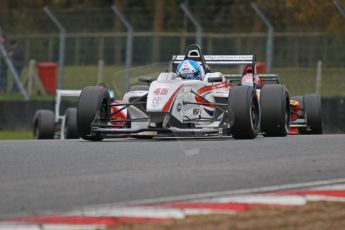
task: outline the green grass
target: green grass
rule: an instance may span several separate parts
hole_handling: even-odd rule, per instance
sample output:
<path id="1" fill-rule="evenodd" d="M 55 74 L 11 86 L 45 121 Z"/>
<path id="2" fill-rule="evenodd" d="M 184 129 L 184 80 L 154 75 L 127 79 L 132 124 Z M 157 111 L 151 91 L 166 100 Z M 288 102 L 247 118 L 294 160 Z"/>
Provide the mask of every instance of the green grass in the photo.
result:
<path id="1" fill-rule="evenodd" d="M 97 76 L 98 66 L 66 66 L 64 69 L 64 89 L 81 89 L 87 86 L 94 85 L 97 83 Z M 103 75 L 103 81 L 107 86 L 115 91 L 116 98 L 122 98 L 125 91 L 124 88 L 124 82 L 127 76 L 127 72 L 124 66 L 104 66 Z M 149 75 L 155 72 L 159 72 L 166 71 L 168 64 L 166 63 L 162 64 L 158 62 L 157 64 L 135 67 L 131 68 L 131 84 L 138 83 L 137 76 L 142 75 Z M 22 96 L 18 93 L 14 94 L 0 95 L 0 100 L 22 100 Z M 55 96 L 40 95 L 36 95 L 31 97 L 32 99 L 41 100 L 53 100 Z M 9 78 L 8 87 L 8 93 L 12 87 L 12 80 L 13 79 Z M 24 69 L 22 73 L 22 78 L 27 75 L 27 69 Z M 158 74 L 154 75 L 158 77 Z"/>
<path id="2" fill-rule="evenodd" d="M 0 133 L 0 140 L 19 140 L 32 139 L 32 131 L 24 130 L 17 131 L 13 130 L 1 130 Z"/>
<path id="3" fill-rule="evenodd" d="M 290 96 L 307 94 L 315 91 L 315 84 L 316 68 L 274 68 L 272 72 L 279 74 L 281 82 L 287 86 L 289 90 Z M 73 66 L 71 67 L 66 67 L 65 72 L 64 85 L 66 89 L 81 89 L 86 86 L 91 85 L 95 85 L 97 80 L 97 66 Z M 322 79 L 321 96 L 324 97 L 345 96 L 345 68 L 324 68 L 322 72 Z M 104 71 L 104 82 L 111 88 L 115 90 L 116 98 L 122 98 L 124 82 L 127 74 L 123 66 L 105 66 Z M 154 76 L 157 76 L 157 72 L 166 71 L 166 65 L 153 65 L 145 67 L 136 67 L 132 69 L 132 76 L 145 75 L 149 75 L 155 72 Z M 0 139 L 4 140 L 15 139 L 32 139 L 32 135 L 31 131 L 6 131 L 0 131 Z M 0 100 L 6 101 L 23 100 L 20 94 L 9 94 L 7 95 L 0 95 Z M 33 96 L 32 99 L 39 100 L 54 100 L 54 96 L 41 96 Z M 225 73 L 231 73 L 238 72 L 238 69 L 234 69 L 222 71 Z M 132 84 L 138 83 L 137 78 L 133 77 L 131 83 Z M 22 77 L 27 73 L 24 69 Z"/>
<path id="4" fill-rule="evenodd" d="M 291 95 L 303 95 L 303 94 L 315 92 L 316 68 L 275 68 L 274 72 L 280 75 L 281 82 L 287 86 Z M 322 72 L 322 78 L 320 94 L 324 97 L 345 96 L 345 68 L 324 68 Z"/>
<path id="5" fill-rule="evenodd" d="M 286 85 L 288 89 L 291 96 L 298 95 L 302 95 L 315 92 L 316 68 L 297 68 L 291 67 L 279 68 L 275 67 L 272 72 L 280 76 L 280 83 Z M 322 97 L 345 96 L 345 68 L 323 68 L 322 73 L 322 79 L 320 93 Z M 232 74 L 241 72 L 238 68 L 227 69 L 223 68 L 220 71 L 224 73 L 228 73 Z"/>
<path id="6" fill-rule="evenodd" d="M 287 68 L 274 68 L 273 72 L 280 75 L 281 82 L 287 86 L 291 95 L 301 95 L 315 91 L 315 84 L 316 68 L 296 68 L 291 67 Z M 64 72 L 64 89 L 81 89 L 86 86 L 95 85 L 97 81 L 97 66 L 66 66 Z M 322 97 L 345 96 L 345 68 L 324 68 L 322 72 L 322 80 L 321 95 Z M 124 91 L 124 82 L 128 72 L 124 70 L 124 66 L 118 66 L 104 66 L 103 82 L 104 82 L 115 91 L 116 98 L 122 98 Z M 155 72 L 154 76 L 157 76 L 157 72 L 167 71 L 167 64 L 163 63 L 153 64 L 153 65 L 134 67 L 131 71 L 132 79 L 130 84 L 134 84 L 138 82 L 136 76 L 141 75 L 149 75 Z M 11 95 L 0 95 L 0 100 L 22 100 L 22 96 L 18 94 L 14 95 L 10 94 Z M 54 100 L 53 96 L 39 96 L 33 96 L 32 99 L 43 100 Z M 23 77 L 27 74 L 27 70 L 25 68 L 22 74 Z M 237 69 L 230 69 L 233 72 L 239 70 Z M 12 87 L 10 82 L 8 89 Z M 229 73 L 228 71 L 224 71 L 225 73 Z"/>

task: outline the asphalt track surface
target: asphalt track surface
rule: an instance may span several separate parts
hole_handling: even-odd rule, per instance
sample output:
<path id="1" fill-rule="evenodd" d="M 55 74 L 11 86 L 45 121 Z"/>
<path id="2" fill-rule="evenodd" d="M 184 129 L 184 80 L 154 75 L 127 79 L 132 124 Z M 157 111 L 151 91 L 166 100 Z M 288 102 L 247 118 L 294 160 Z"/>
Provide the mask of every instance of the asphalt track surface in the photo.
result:
<path id="1" fill-rule="evenodd" d="M 345 135 L 312 135 L 310 136 L 289 136 L 285 138 L 268 138 L 260 137 L 254 140 L 235 140 L 231 138 L 197 139 L 164 139 L 156 140 L 112 139 L 101 142 L 89 142 L 80 140 L 12 141 L 0 141 L 0 218 L 6 218 L 26 213 L 32 214 L 48 210 L 54 211 L 71 209 L 84 206 L 105 204 L 138 200 L 241 189 L 341 178 L 345 178 Z"/>

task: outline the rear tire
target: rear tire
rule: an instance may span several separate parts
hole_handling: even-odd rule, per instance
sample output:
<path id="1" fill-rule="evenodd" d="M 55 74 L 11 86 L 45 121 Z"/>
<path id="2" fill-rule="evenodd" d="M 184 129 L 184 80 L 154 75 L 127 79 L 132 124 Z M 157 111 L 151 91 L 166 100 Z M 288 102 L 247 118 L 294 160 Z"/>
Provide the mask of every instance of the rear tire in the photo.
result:
<path id="1" fill-rule="evenodd" d="M 260 98 L 261 112 L 261 130 L 264 136 L 286 136 L 288 132 L 290 123 L 290 101 L 288 91 L 284 85 L 277 84 L 279 85 L 266 85 L 262 87 L 261 92 Z"/>
<path id="2" fill-rule="evenodd" d="M 321 99 L 319 94 L 307 94 L 303 96 L 304 102 L 305 113 L 308 129 L 307 133 L 310 134 L 322 134 L 323 130 L 322 120 L 321 103 Z"/>
<path id="3" fill-rule="evenodd" d="M 77 125 L 77 108 L 68 108 L 65 113 L 65 122 L 64 133 L 65 139 L 78 139 L 79 137 Z"/>
<path id="4" fill-rule="evenodd" d="M 34 116 L 33 123 L 33 138 L 36 139 L 54 139 L 55 129 L 55 119 L 54 114 L 52 111 L 48 110 L 37 110 Z"/>
<path id="5" fill-rule="evenodd" d="M 91 127 L 93 122 L 95 119 L 103 121 L 109 120 L 111 112 L 110 111 L 110 98 L 108 90 L 102 87 L 96 86 L 88 86 L 83 89 L 79 98 L 78 106 L 77 111 L 77 124 L 78 132 L 80 137 L 86 140 L 95 141 L 100 141 L 103 139 L 103 135 L 100 133 L 92 133 Z"/>
<path id="6" fill-rule="evenodd" d="M 231 89 L 229 93 L 229 104 L 234 116 L 234 123 L 232 127 L 231 126 L 231 131 L 233 138 L 238 139 L 252 139 L 256 137 L 258 133 L 259 128 L 260 116 L 260 111 L 259 104 L 255 90 L 253 87 L 245 86 L 239 86 Z"/>

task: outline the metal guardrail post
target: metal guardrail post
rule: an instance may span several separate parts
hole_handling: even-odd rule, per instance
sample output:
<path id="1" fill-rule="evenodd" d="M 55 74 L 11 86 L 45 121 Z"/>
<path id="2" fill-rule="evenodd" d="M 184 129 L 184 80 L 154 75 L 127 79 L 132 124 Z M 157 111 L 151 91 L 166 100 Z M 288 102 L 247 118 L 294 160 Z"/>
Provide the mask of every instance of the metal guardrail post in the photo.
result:
<path id="1" fill-rule="evenodd" d="M 65 46 L 66 34 L 65 29 L 59 21 L 55 16 L 50 10 L 48 7 L 44 7 L 43 10 L 60 31 L 59 38 L 59 54 L 58 63 L 59 67 L 58 72 L 58 89 L 63 89 L 64 75 L 64 68 L 65 50 Z"/>
<path id="2" fill-rule="evenodd" d="M 317 63 L 317 71 L 316 75 L 315 88 L 315 92 L 319 94 L 320 94 L 322 81 L 322 60 L 318 60 Z"/>
<path id="3" fill-rule="evenodd" d="M 13 65 L 12 61 L 8 56 L 5 48 L 3 44 L 1 42 L 0 45 L 0 53 L 5 61 L 11 73 L 12 73 L 13 79 L 15 83 L 18 87 L 20 92 L 24 98 L 25 100 L 29 100 L 29 97 L 20 79 L 16 70 Z M 0 27 L 0 36 L 2 36 L 2 32 Z"/>
<path id="4" fill-rule="evenodd" d="M 345 12 L 344 8 L 343 8 L 338 0 L 335 0 L 333 1 L 335 6 L 336 6 L 337 9 L 344 18 L 345 18 Z"/>
<path id="5" fill-rule="evenodd" d="M 125 90 L 128 91 L 130 87 L 131 69 L 133 53 L 133 32 L 134 32 L 133 28 L 129 22 L 124 16 L 121 12 L 116 6 L 117 5 L 112 5 L 112 7 L 111 7 L 114 12 L 125 26 L 127 30 L 127 35 L 126 54 L 126 64 L 127 74 L 127 78 L 125 82 Z"/>
<path id="6" fill-rule="evenodd" d="M 104 62 L 103 60 L 99 60 L 98 63 L 97 78 L 97 83 L 101 83 L 103 82 L 104 68 Z"/>
<path id="7" fill-rule="evenodd" d="M 196 42 L 201 48 L 202 46 L 202 33 L 203 29 L 201 25 L 198 22 L 191 12 L 190 12 L 188 7 L 185 3 L 181 3 L 180 6 L 183 11 L 185 14 L 191 21 L 195 27 L 196 29 Z"/>
<path id="8" fill-rule="evenodd" d="M 267 36 L 266 55 L 267 73 L 271 73 L 272 71 L 273 60 L 274 42 L 274 29 L 272 25 L 268 19 L 258 7 L 255 3 L 251 3 L 251 5 L 254 10 L 268 29 Z"/>

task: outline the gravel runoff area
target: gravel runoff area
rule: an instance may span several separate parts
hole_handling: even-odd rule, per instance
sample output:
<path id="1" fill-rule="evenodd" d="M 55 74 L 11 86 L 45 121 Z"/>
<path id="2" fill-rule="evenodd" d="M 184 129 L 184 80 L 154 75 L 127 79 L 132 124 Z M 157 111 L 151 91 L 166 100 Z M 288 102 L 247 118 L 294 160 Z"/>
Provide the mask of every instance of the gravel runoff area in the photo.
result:
<path id="1" fill-rule="evenodd" d="M 280 229 L 289 230 L 345 230 L 345 202 L 309 202 L 305 205 L 299 206 L 276 208 L 278 207 L 262 207 L 256 208 L 247 212 L 242 212 L 234 214 L 214 215 L 191 216 L 181 220 L 177 220 L 161 223 L 130 224 L 126 224 L 115 227 L 108 228 L 108 230 L 165 230 L 181 229 L 186 230 L 196 230 L 200 229 L 205 230 L 249 230 L 253 229 L 258 230 L 276 230 Z"/>

